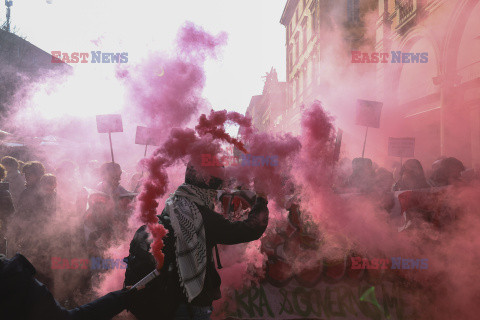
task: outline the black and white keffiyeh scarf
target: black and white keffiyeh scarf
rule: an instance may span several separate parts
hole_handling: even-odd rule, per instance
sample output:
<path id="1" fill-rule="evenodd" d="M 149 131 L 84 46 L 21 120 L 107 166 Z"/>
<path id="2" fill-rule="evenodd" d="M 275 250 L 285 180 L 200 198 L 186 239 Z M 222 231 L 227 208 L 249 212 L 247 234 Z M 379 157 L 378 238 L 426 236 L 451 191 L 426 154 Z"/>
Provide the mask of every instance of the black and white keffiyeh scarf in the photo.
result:
<path id="1" fill-rule="evenodd" d="M 190 302 L 201 293 L 205 279 L 207 259 L 205 231 L 202 216 L 198 209 L 197 205 L 208 207 L 213 210 L 216 190 L 203 189 L 189 184 L 184 183 L 170 196 L 166 202 L 166 209 L 171 221 L 172 228 L 175 234 L 175 246 L 177 265 L 180 281 L 189 302 Z"/>

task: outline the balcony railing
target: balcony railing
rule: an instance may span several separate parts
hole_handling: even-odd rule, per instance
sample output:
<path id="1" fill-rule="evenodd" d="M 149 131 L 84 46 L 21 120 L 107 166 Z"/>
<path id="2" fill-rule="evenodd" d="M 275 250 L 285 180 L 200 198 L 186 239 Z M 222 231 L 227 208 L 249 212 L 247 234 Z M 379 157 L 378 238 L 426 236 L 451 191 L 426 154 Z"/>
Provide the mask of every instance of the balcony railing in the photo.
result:
<path id="1" fill-rule="evenodd" d="M 414 13 L 416 9 L 416 0 L 396 0 L 396 4 L 399 18 L 399 26 L 403 25 Z"/>

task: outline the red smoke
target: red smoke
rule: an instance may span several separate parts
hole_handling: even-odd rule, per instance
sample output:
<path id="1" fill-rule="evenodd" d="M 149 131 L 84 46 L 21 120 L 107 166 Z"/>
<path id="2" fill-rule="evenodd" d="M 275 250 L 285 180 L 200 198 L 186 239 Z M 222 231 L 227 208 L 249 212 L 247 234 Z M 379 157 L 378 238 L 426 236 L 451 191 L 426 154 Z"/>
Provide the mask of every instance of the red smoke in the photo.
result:
<path id="1" fill-rule="evenodd" d="M 250 129 L 251 125 L 251 120 L 240 114 L 235 112 L 229 112 L 228 114 L 226 110 L 220 111 L 214 111 L 212 110 L 208 118 L 203 114 L 200 116 L 199 123 L 195 128 L 198 133 L 202 136 L 207 134 L 211 134 L 215 138 L 219 139 L 232 144 L 240 150 L 245 153 L 247 153 L 247 151 L 244 147 L 243 143 L 236 139 L 229 136 L 225 131 L 225 124 L 231 122 L 239 124 L 241 127 Z"/>
<path id="2" fill-rule="evenodd" d="M 207 112 L 210 108 L 207 101 L 202 98 L 201 94 L 205 84 L 205 77 L 203 65 L 208 57 L 215 58 L 219 49 L 226 43 L 226 35 L 222 33 L 217 36 L 210 35 L 197 26 L 187 22 L 185 26 L 178 32 L 176 53 L 172 58 L 165 53 L 156 53 L 149 56 L 147 60 L 133 67 L 129 66 L 123 66 L 117 70 L 117 77 L 123 81 L 126 87 L 127 101 L 126 111 L 130 114 L 139 122 L 162 130 L 162 136 L 168 136 L 170 129 L 177 127 L 184 127 L 201 112 Z"/>
<path id="3" fill-rule="evenodd" d="M 201 28 L 188 21 L 182 29 L 182 31 L 177 38 L 177 42 L 180 56 L 181 55 L 185 54 L 192 59 L 203 61 L 208 56 L 215 58 L 217 57 L 217 52 L 218 48 L 226 44 L 228 38 L 226 33 L 222 33 L 217 36 L 216 37 L 207 33 Z"/>
<path id="4" fill-rule="evenodd" d="M 157 200 L 165 195 L 168 189 L 168 185 L 169 181 L 167 172 L 167 168 L 172 167 L 178 160 L 191 160 L 197 168 L 201 168 L 200 163 L 200 155 L 206 153 L 217 155 L 220 150 L 219 141 L 233 141 L 229 136 L 225 134 L 223 129 L 227 121 L 241 125 L 245 124 L 249 125 L 249 120 L 236 113 L 228 113 L 225 111 L 214 112 L 213 110 L 208 118 L 204 114 L 199 118 L 203 126 L 198 126 L 203 134 L 198 137 L 192 129 L 173 129 L 168 138 L 162 146 L 156 150 L 151 158 L 144 160 L 144 164 L 148 172 L 148 175 L 143 184 L 141 193 L 138 197 L 138 202 L 137 209 L 139 218 L 141 222 L 147 224 L 149 231 L 153 236 L 152 252 L 157 262 L 157 268 L 162 268 L 164 256 L 161 251 L 163 244 L 162 238 L 166 235 L 166 231 L 162 226 L 158 224 L 157 212 L 157 208 L 159 204 Z M 220 168 L 207 168 L 204 170 L 213 175 L 218 175 L 216 171 Z M 211 132 L 215 135 L 204 135 Z"/>

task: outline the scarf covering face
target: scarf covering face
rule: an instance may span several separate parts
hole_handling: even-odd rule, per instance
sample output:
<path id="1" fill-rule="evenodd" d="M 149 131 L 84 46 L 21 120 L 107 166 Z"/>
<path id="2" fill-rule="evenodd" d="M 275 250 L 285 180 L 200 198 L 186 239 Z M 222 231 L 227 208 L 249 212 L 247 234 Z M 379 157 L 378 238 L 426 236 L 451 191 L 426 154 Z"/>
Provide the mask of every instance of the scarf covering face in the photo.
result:
<path id="1" fill-rule="evenodd" d="M 186 295 L 189 303 L 199 295 L 203 288 L 205 278 L 207 261 L 206 242 L 204 226 L 202 216 L 197 206 L 206 206 L 213 210 L 214 206 L 214 200 L 217 193 L 216 190 L 208 190 L 184 183 L 170 196 L 166 202 L 166 209 L 171 221 L 175 236 L 175 247 L 177 266 L 181 285 Z"/>

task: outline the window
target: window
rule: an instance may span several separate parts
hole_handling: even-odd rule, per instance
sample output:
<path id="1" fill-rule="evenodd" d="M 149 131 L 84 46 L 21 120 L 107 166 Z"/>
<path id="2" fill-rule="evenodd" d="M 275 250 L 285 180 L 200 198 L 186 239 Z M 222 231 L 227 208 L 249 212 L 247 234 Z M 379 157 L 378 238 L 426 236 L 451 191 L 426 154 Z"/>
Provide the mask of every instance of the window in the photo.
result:
<path id="1" fill-rule="evenodd" d="M 302 41 L 303 51 L 305 52 L 307 48 L 307 17 L 305 17 L 302 23 Z"/>
<path id="2" fill-rule="evenodd" d="M 297 62 L 300 56 L 299 43 L 299 37 L 298 32 L 295 37 L 295 59 Z"/>
<path id="3" fill-rule="evenodd" d="M 288 74 L 288 70 L 290 67 L 291 60 L 290 55 L 291 50 L 290 45 L 287 50 L 286 59 L 287 59 L 286 63 L 287 61 L 287 72 Z"/>
<path id="4" fill-rule="evenodd" d="M 293 55 L 292 51 L 293 51 L 291 47 L 290 46 L 289 55 L 289 63 L 288 65 L 290 69 L 291 70 L 293 63 Z"/>
<path id="5" fill-rule="evenodd" d="M 315 34 L 319 31 L 319 9 L 317 9 L 317 0 L 313 0 L 311 6 L 310 5 L 311 17 L 311 25 L 312 33 Z"/>
<path id="6" fill-rule="evenodd" d="M 313 35 L 314 34 L 315 34 L 316 19 L 315 14 L 316 16 L 316 12 L 314 9 L 312 12 L 312 17 L 310 21 L 311 23 L 311 27 L 310 27 Z"/>
<path id="7" fill-rule="evenodd" d="M 353 23 L 358 23 L 360 19 L 359 18 L 360 14 L 359 5 L 359 0 L 347 0 L 347 16 L 348 22 Z"/>
<path id="8" fill-rule="evenodd" d="M 320 75 L 321 71 L 320 66 L 320 54 L 318 51 L 314 61 L 314 73 L 316 85 L 320 83 Z"/>

